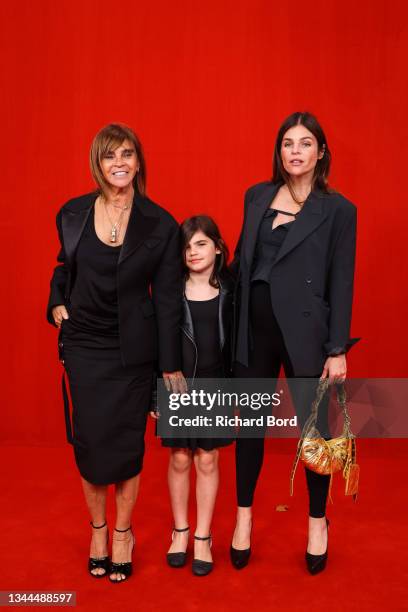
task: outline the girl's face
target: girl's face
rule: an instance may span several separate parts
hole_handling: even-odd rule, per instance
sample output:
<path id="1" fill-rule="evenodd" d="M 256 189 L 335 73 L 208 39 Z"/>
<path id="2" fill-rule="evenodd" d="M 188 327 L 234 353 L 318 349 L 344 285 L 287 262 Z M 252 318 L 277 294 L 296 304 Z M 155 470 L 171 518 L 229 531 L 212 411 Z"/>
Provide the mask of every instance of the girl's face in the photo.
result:
<path id="1" fill-rule="evenodd" d="M 221 252 L 216 246 L 212 239 L 209 238 L 206 234 L 201 231 L 197 231 L 192 237 L 185 251 L 185 263 L 187 267 L 191 272 L 200 273 L 212 271 L 216 259 L 216 255 Z"/>
<path id="2" fill-rule="evenodd" d="M 315 167 L 318 160 L 322 158 L 324 154 L 324 150 L 319 151 L 318 143 L 316 138 L 307 128 L 302 125 L 297 125 L 286 131 L 282 140 L 281 151 L 281 157 L 283 166 L 286 171 L 291 177 L 295 178 L 309 174 L 313 177 Z"/>

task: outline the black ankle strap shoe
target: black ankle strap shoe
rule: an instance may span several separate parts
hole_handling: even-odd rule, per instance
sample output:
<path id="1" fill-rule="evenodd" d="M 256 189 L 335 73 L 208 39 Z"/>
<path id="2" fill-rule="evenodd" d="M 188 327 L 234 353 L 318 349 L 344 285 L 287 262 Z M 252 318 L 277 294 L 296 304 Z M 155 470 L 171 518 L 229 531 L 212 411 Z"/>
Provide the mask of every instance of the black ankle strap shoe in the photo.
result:
<path id="1" fill-rule="evenodd" d="M 132 574 L 133 570 L 132 565 L 132 561 L 117 563 L 112 561 L 110 565 L 109 572 L 109 578 L 112 583 L 118 583 L 123 582 L 129 578 Z M 114 528 L 117 533 L 124 533 L 130 530 L 132 539 L 132 554 L 135 540 L 133 534 L 131 526 L 126 529 L 122 530 Z M 125 578 L 112 578 L 112 574 L 122 574 Z"/>
<path id="2" fill-rule="evenodd" d="M 205 576 L 209 574 L 213 570 L 213 566 L 214 566 L 213 562 L 209 562 L 202 560 L 194 558 L 192 564 L 192 571 L 194 575 L 199 576 Z M 205 537 L 201 537 L 194 535 L 194 540 L 205 541 L 209 541 L 209 545 L 211 549 L 212 543 L 212 538 L 211 534 Z"/>
<path id="3" fill-rule="evenodd" d="M 185 566 L 187 558 L 187 551 L 183 552 L 166 553 L 166 557 L 168 565 L 173 568 L 181 568 Z M 174 538 L 174 533 L 181 533 L 189 531 L 189 526 L 181 529 L 174 527 L 172 534 L 172 541 Z"/>
<path id="4" fill-rule="evenodd" d="M 105 577 L 109 570 L 110 560 L 109 556 L 105 556 L 101 557 L 89 557 L 88 562 L 88 571 L 92 577 L 97 579 Z M 97 530 L 103 528 L 107 525 L 106 520 L 102 525 L 96 526 L 90 521 L 92 528 Z M 97 569 L 103 569 L 105 573 L 93 573 Z M 109 537 L 109 533 L 107 529 L 107 540 Z"/>

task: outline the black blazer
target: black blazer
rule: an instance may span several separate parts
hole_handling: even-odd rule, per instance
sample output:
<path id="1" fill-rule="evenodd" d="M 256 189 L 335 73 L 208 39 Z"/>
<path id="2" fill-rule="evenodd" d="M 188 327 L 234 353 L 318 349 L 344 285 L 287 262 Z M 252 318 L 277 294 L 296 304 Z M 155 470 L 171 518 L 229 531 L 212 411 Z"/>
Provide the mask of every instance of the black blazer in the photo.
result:
<path id="1" fill-rule="evenodd" d="M 121 355 L 124 364 L 139 364 L 149 361 L 158 361 L 159 368 L 163 371 L 181 370 L 181 338 L 180 331 L 181 313 L 182 269 L 179 226 L 169 213 L 146 197 L 135 194 L 126 233 L 119 257 L 117 283 L 118 290 L 119 328 Z M 51 281 L 51 288 L 47 311 L 47 320 L 54 325 L 51 309 L 60 303 L 68 306 L 76 272 L 75 252 L 89 216 L 93 211 L 97 193 L 91 193 L 68 201 L 57 214 L 57 226 L 61 247 L 58 257 L 59 265 L 55 268 Z"/>
<path id="2" fill-rule="evenodd" d="M 356 238 L 356 207 L 339 193 L 326 193 L 316 190 L 309 195 L 289 232 L 271 269 L 270 284 L 273 310 L 282 332 L 296 376 L 311 376 L 321 372 L 328 354 L 338 354 L 348 350 L 358 339 L 349 338 L 351 319 Z M 236 300 L 235 359 L 247 367 L 250 346 L 249 315 L 250 277 L 258 231 L 264 214 L 281 185 L 264 182 L 250 188 L 245 195 L 243 226 L 231 266 L 238 277 Z"/>
<path id="3" fill-rule="evenodd" d="M 232 320 L 233 284 L 230 279 L 224 279 L 220 284 L 218 314 L 218 323 L 220 346 L 224 376 L 230 375 L 232 358 Z M 194 379 L 196 373 L 198 357 L 192 318 L 188 302 L 184 294 L 183 297 L 182 338 L 182 368 L 184 377 Z"/>

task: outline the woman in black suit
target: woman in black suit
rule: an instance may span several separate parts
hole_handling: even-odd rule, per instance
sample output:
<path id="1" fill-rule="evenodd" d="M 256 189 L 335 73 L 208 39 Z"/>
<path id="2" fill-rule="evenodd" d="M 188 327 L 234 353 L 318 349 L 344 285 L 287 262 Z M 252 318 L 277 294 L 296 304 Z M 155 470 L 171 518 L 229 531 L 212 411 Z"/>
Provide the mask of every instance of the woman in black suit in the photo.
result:
<path id="1" fill-rule="evenodd" d="M 61 248 L 52 279 L 47 320 L 60 328 L 59 347 L 69 382 L 73 409 L 73 433 L 71 427 L 66 389 L 64 384 L 65 413 L 68 439 L 73 445 L 93 528 L 88 567 L 90 574 L 99 578 L 109 573 L 111 581 L 118 582 L 131 576 L 131 558 L 134 540 L 131 528 L 131 517 L 138 490 L 144 452 L 144 435 L 151 394 L 154 367 L 157 360 L 167 384 L 177 391 L 184 386 L 180 368 L 181 264 L 178 225 L 170 214 L 145 196 L 145 163 L 140 141 L 130 128 L 114 123 L 102 129 L 92 143 L 90 160 L 92 173 L 98 187 L 98 191 L 70 200 L 57 214 L 57 224 Z M 112 563 L 108 555 L 108 532 L 106 524 L 106 505 L 107 487 L 115 482 L 117 513 L 112 545 Z"/>
<path id="2" fill-rule="evenodd" d="M 235 356 L 235 377 L 277 377 L 282 365 L 287 377 L 329 377 L 331 382 L 344 380 L 346 373 L 346 353 L 356 340 L 349 338 L 352 304 L 356 230 L 356 207 L 340 194 L 330 189 L 327 182 L 331 158 L 324 132 L 314 116 L 307 113 L 294 113 L 286 119 L 279 130 L 275 146 L 272 180 L 250 187 L 245 196 L 244 223 L 232 265 L 238 276 L 237 300 L 238 304 Z M 238 439 L 236 446 L 236 471 L 238 504 L 237 521 L 231 548 L 231 561 L 237 569 L 244 567 L 249 561 L 253 496 L 263 460 L 264 441 L 262 437 L 258 439 Z M 306 558 L 309 571 L 314 574 L 324 569 L 327 557 L 327 523 L 325 515 L 329 478 L 305 469 L 309 495 L 309 534 Z M 310 406 L 310 396 L 301 406 L 294 397 L 301 427 L 305 420 Z M 327 414 L 318 424 L 328 438 Z"/>

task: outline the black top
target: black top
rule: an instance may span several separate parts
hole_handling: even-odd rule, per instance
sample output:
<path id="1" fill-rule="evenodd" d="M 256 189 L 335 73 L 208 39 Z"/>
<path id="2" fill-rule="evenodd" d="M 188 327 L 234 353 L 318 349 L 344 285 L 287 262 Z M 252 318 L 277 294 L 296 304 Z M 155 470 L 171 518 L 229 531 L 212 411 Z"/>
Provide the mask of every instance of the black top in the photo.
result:
<path id="1" fill-rule="evenodd" d="M 193 323 L 195 341 L 197 348 L 198 355 L 197 368 L 197 373 L 202 376 L 204 371 L 216 368 L 220 365 L 221 361 L 218 320 L 219 304 L 219 296 L 208 300 L 199 301 L 187 299 Z"/>
<path id="2" fill-rule="evenodd" d="M 118 335 L 119 331 L 118 324 L 117 267 L 121 246 L 111 247 L 101 241 L 96 234 L 94 222 L 94 216 L 91 212 L 76 252 L 76 276 L 74 285 L 72 290 L 69 309 L 71 325 L 80 330 L 106 335 Z"/>
<path id="3" fill-rule="evenodd" d="M 280 213 L 292 217 L 296 219 L 297 213 L 292 213 L 271 208 L 268 208 L 263 218 L 259 231 L 256 244 L 251 278 L 251 282 L 256 281 L 262 281 L 269 282 L 269 278 L 271 267 L 278 254 L 293 221 L 281 224 L 274 229 L 272 227 L 275 217 Z"/>

